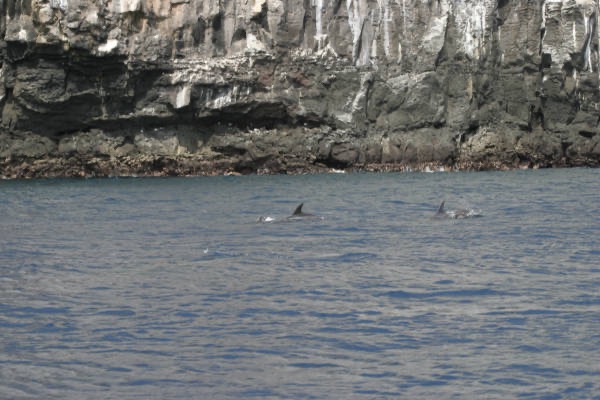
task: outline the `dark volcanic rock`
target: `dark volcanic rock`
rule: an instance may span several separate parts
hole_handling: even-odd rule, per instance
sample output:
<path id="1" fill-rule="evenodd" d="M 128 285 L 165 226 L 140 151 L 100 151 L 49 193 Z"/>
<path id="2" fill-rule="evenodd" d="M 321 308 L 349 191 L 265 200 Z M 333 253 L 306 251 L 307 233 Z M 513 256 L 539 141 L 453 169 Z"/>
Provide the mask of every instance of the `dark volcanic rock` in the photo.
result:
<path id="1" fill-rule="evenodd" d="M 207 2 L 199 0 L 50 0 L 7 0 L 0 21 L 1 68 L 0 73 L 0 176 L 73 176 L 140 174 L 274 173 L 324 170 L 330 168 L 403 169 L 436 165 L 454 168 L 500 168 L 587 165 L 600 164 L 600 68 L 597 3 L 591 0 L 522 2 L 481 0 L 462 2 L 383 1 L 305 2 L 266 0 Z"/>

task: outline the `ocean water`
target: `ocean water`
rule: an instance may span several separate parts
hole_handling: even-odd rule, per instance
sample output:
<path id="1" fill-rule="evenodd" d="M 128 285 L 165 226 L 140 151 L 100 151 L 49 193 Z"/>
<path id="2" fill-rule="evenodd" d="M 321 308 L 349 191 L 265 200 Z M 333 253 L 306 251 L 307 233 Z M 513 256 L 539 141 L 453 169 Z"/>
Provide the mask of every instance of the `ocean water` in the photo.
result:
<path id="1" fill-rule="evenodd" d="M 332 175 L 10 181 L 0 182 L 0 399 L 574 399 L 600 399 L 600 169 L 559 169 L 553 170 L 466 173 L 336 174 Z M 480 218 L 432 219 L 442 199 L 448 207 L 478 210 Z M 301 201 L 305 211 L 323 217 L 284 221 Z M 273 223 L 256 223 L 260 215 L 276 218 Z"/>

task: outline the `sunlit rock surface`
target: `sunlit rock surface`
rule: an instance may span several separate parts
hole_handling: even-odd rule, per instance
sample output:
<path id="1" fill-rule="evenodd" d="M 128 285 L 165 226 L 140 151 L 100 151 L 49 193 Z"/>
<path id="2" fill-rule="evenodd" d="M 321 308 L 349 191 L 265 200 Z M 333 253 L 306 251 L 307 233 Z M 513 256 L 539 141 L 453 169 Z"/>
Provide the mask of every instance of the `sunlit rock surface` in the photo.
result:
<path id="1" fill-rule="evenodd" d="M 502 168 L 600 164 L 600 109 L 598 1 L 428 0 L 313 0 L 300 2 L 293 0 L 4 0 L 0 26 L 2 34 L 0 174 L 4 176 L 159 174 L 192 174 L 236 172 L 294 172 L 347 167 L 382 169 L 421 168 L 435 166 L 454 168 Z"/>

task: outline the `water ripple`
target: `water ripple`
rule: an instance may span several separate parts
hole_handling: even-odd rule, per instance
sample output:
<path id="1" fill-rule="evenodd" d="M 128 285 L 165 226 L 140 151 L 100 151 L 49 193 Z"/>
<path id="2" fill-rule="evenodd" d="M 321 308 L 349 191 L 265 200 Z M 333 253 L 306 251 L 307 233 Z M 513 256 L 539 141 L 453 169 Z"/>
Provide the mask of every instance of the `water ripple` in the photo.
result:
<path id="1" fill-rule="evenodd" d="M 366 174 L 149 179 L 0 181 L 0 399 L 238 399 L 405 398 L 416 399 L 597 398 L 599 391 L 600 306 L 598 257 L 600 176 L 597 169 L 429 174 Z M 482 218 L 439 222 L 430 219 L 442 199 L 456 207 L 482 209 Z M 255 224 L 259 215 L 287 216 L 300 201 L 324 220 Z"/>

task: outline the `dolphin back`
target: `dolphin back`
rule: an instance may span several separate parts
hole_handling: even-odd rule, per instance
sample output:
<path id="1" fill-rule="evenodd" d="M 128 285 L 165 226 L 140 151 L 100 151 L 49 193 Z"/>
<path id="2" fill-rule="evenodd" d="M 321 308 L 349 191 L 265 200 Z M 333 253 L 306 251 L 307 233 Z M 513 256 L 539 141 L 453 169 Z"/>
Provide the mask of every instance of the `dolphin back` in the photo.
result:
<path id="1" fill-rule="evenodd" d="M 446 201 L 442 201 L 437 211 L 437 214 L 444 214 L 445 212 L 444 208 L 445 202 Z"/>
<path id="2" fill-rule="evenodd" d="M 302 209 L 303 205 L 303 203 L 302 203 L 297 206 L 292 215 L 294 216 L 298 216 L 303 215 Z"/>
<path id="3" fill-rule="evenodd" d="M 459 219 L 464 218 L 477 217 L 481 216 L 481 212 L 473 209 L 457 209 L 445 210 L 445 201 L 442 201 L 434 217 L 435 218 L 440 218 Z"/>

